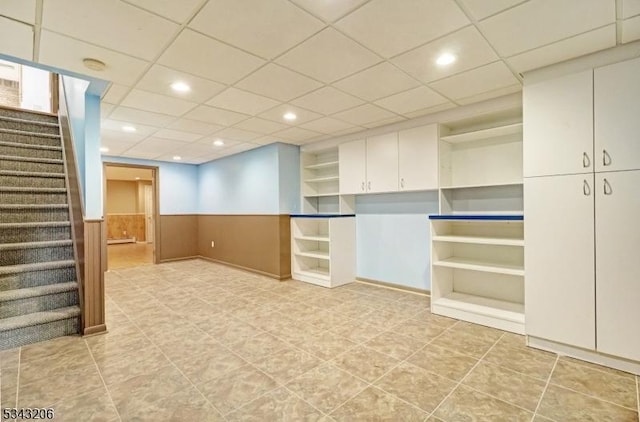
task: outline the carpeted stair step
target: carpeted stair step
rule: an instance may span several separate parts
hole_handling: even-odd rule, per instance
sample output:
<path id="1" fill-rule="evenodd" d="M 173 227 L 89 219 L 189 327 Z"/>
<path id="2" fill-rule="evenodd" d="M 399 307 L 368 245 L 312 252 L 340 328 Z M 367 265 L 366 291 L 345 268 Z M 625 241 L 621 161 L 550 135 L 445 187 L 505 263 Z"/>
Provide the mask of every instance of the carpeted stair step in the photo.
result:
<path id="1" fill-rule="evenodd" d="M 68 222 L 42 222 L 20 223 L 4 223 L 0 224 L 0 243 L 35 242 L 39 241 L 62 240 L 71 239 L 71 224 Z"/>
<path id="2" fill-rule="evenodd" d="M 39 112 L 35 112 L 27 110 L 17 109 L 4 107 L 0 107 L 0 116 L 10 117 L 27 120 L 54 123 L 58 123 L 58 118 L 56 114 L 47 113 Z"/>
<path id="3" fill-rule="evenodd" d="M 63 173 L 22 172 L 17 171 L 0 170 L 0 186 L 9 187 L 62 188 L 66 187 L 65 176 Z"/>
<path id="4" fill-rule="evenodd" d="M 76 272 L 75 261 L 70 260 L 58 261 L 31 264 L 0 267 L 0 291 L 11 290 L 68 282 L 76 280 Z"/>
<path id="5" fill-rule="evenodd" d="M 62 159 L 62 147 L 60 146 L 37 145 L 31 144 L 24 144 L 12 142 L 0 141 L 0 155 L 11 156 L 37 158 Z"/>
<path id="6" fill-rule="evenodd" d="M 0 204 L 0 223 L 15 223 L 30 222 L 53 221 L 69 221 L 69 209 L 67 204 Z"/>
<path id="7" fill-rule="evenodd" d="M 40 312 L 0 320 L 0 349 L 8 349 L 17 347 L 36 342 L 52 339 L 58 337 L 77 334 L 80 329 L 80 309 L 77 305 L 48 311 Z"/>
<path id="8" fill-rule="evenodd" d="M 61 240 L 34 242 L 27 242 L 0 244 L 0 266 L 8 266 L 43 262 L 67 260 L 74 259 L 73 243 L 71 239 L 66 240 Z"/>
<path id="9" fill-rule="evenodd" d="M 41 134 L 0 128 L 0 141 L 23 144 L 53 146 L 61 146 L 61 140 L 59 135 L 47 134 Z"/>
<path id="10" fill-rule="evenodd" d="M 47 311 L 78 305 L 79 301 L 78 294 L 78 283 L 74 281 L 70 282 L 62 283 L 0 292 L 0 319 L 4 318 L 8 318 L 40 312 Z"/>
<path id="11" fill-rule="evenodd" d="M 0 155 L 0 170 L 30 171 L 33 172 L 62 173 L 64 172 L 64 163 L 62 159 L 41 158 L 31 157 L 16 156 Z"/>
<path id="12" fill-rule="evenodd" d="M 18 130 L 28 132 L 51 134 L 58 134 L 59 130 L 58 123 L 37 121 L 34 120 L 5 116 L 0 115 L 0 128 Z"/>
<path id="13" fill-rule="evenodd" d="M 67 192 L 65 188 L 46 188 L 24 187 L 6 187 L 0 186 L 0 203 L 7 204 L 62 204 L 67 203 Z"/>

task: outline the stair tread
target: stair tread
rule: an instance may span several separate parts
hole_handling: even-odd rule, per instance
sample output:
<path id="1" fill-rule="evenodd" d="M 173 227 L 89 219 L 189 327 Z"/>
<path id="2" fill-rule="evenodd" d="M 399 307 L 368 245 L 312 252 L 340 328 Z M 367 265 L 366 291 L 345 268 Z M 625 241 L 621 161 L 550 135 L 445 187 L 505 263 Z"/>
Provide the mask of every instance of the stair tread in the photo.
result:
<path id="1" fill-rule="evenodd" d="M 39 312 L 13 317 L 2 319 L 0 319 L 0 332 L 13 330 L 32 326 L 39 325 L 80 316 L 80 306 L 71 306 L 48 311 Z"/>
<path id="2" fill-rule="evenodd" d="M 51 261 L 35 263 L 26 264 L 22 264 L 7 266 L 0 266 L 0 275 L 7 274 L 12 274 L 26 272 L 37 271 L 61 268 L 70 267 L 75 266 L 75 260 L 61 260 L 59 261 Z"/>
<path id="3" fill-rule="evenodd" d="M 62 164 L 65 162 L 61 159 L 44 158 L 36 157 L 26 157 L 10 155 L 0 155 L 0 160 L 10 161 L 31 162 L 39 163 L 56 164 Z"/>
<path id="4" fill-rule="evenodd" d="M 0 223 L 0 229 L 21 228 L 30 228 L 51 227 L 68 227 L 72 224 L 68 221 L 54 221 L 50 222 L 46 221 L 44 222 L 39 222 L 17 223 Z"/>
<path id="5" fill-rule="evenodd" d="M 59 173 L 37 172 L 24 171 L 10 170 L 0 170 L 0 175 L 4 175 L 23 176 L 27 177 L 31 176 L 36 177 L 61 178 L 65 177 L 65 173 Z"/>
<path id="6" fill-rule="evenodd" d="M 55 138 L 60 138 L 60 134 L 52 134 L 37 132 L 25 131 L 17 129 L 14 129 L 0 128 L 0 133 L 6 133 L 15 134 L 34 137 Z"/>
<path id="7" fill-rule="evenodd" d="M 64 239 L 62 240 L 34 241 L 30 242 L 10 243 L 0 243 L 0 251 L 12 250 L 23 249 L 33 249 L 50 247 L 63 246 L 68 246 L 73 244 L 73 241 L 70 239 Z"/>
<path id="8" fill-rule="evenodd" d="M 0 303 L 35 297 L 39 297 L 47 295 L 61 293 L 76 290 L 79 284 L 75 281 L 71 281 L 69 282 L 59 283 L 33 287 L 24 288 L 12 290 L 0 291 Z"/>
<path id="9" fill-rule="evenodd" d="M 0 140 L 0 146 L 4 146 L 20 148 L 29 149 L 49 150 L 54 151 L 62 151 L 62 147 L 36 144 L 32 144 L 12 142 L 4 141 Z"/>
<path id="10" fill-rule="evenodd" d="M 70 206 L 67 204 L 0 204 L 0 209 L 58 209 L 62 209 L 67 208 Z"/>
<path id="11" fill-rule="evenodd" d="M 16 192 L 37 193 L 66 193 L 66 188 L 29 187 L 0 186 L 0 192 Z"/>
<path id="12" fill-rule="evenodd" d="M 0 113 L 0 120 L 2 120 L 14 122 L 18 123 L 35 124 L 50 127 L 59 127 L 58 123 L 42 121 L 26 119 L 22 119 L 20 118 L 2 115 Z"/>

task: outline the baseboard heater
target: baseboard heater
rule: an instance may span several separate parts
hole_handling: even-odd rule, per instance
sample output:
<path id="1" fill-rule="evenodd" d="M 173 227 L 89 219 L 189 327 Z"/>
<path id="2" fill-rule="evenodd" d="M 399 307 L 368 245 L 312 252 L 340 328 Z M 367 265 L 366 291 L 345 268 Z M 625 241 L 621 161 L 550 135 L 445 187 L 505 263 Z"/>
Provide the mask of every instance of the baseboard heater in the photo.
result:
<path id="1" fill-rule="evenodd" d="M 136 238 L 135 237 L 133 238 L 125 238 L 113 239 L 109 239 L 107 240 L 107 244 L 117 244 L 134 243 L 136 242 Z"/>

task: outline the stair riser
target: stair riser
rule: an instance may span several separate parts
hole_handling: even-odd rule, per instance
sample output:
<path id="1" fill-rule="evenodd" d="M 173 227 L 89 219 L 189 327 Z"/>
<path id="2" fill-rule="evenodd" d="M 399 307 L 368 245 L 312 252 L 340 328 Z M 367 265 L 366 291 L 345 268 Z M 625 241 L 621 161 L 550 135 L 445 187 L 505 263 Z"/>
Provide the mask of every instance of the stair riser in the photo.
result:
<path id="1" fill-rule="evenodd" d="M 72 246 L 54 246 L 56 247 L 36 248 L 0 251 L 0 266 L 27 264 L 43 262 L 66 260 L 70 260 L 74 259 L 73 249 Z"/>
<path id="2" fill-rule="evenodd" d="M 71 318 L 34 326 L 26 327 L 14 330 L 4 332 L 0 332 L 0 350 L 14 348 L 33 343 L 48 340 L 59 337 L 77 334 L 80 332 L 80 316 Z"/>
<path id="3" fill-rule="evenodd" d="M 6 129 L 19 130 L 27 132 L 41 133 L 52 134 L 59 134 L 59 128 L 54 126 L 42 125 L 31 123 L 19 122 L 3 120 L 0 120 L 0 128 Z"/>
<path id="4" fill-rule="evenodd" d="M 46 227 L 28 228 L 20 228 L 0 229 L 0 243 L 34 242 L 39 241 L 64 240 L 71 239 L 71 232 L 70 227 Z"/>
<path id="5" fill-rule="evenodd" d="M 0 145 L 0 155 L 4 155 L 21 157 L 42 158 L 62 159 L 62 151 L 58 150 L 54 150 L 31 148 L 26 148 L 3 145 Z"/>
<path id="6" fill-rule="evenodd" d="M 0 108 L 0 116 L 4 116 L 9 117 L 42 122 L 54 123 L 58 123 L 58 118 L 54 115 L 46 115 L 34 113 L 31 113 L 27 111 L 16 110 L 12 110 Z"/>
<path id="7" fill-rule="evenodd" d="M 69 214 L 67 209 L 20 210 L 8 209 L 0 209 L 0 223 L 16 223 L 39 222 L 62 221 L 69 221 Z"/>
<path id="8" fill-rule="evenodd" d="M 78 305 L 78 290 L 51 294 L 43 296 L 21 299 L 7 302 L 3 302 L 0 308 L 0 319 L 24 315 L 36 312 L 48 311 L 64 307 Z"/>
<path id="9" fill-rule="evenodd" d="M 27 288 L 68 282 L 77 280 L 75 267 L 65 267 L 41 271 L 36 271 L 12 274 L 8 274 L 0 275 L 0 291 L 13 290 L 23 288 Z"/>
<path id="10" fill-rule="evenodd" d="M 65 188 L 65 178 L 30 177 L 20 176 L 0 175 L 0 186 L 11 187 L 32 187 L 55 188 Z"/>
<path id="11" fill-rule="evenodd" d="M 5 204 L 62 204 L 67 203 L 67 197 L 66 193 L 34 193 L 12 192 L 0 192 L 0 203 Z"/>
<path id="12" fill-rule="evenodd" d="M 24 135 L 22 134 L 17 134 L 0 132 L 0 141 L 10 142 L 17 143 L 33 145 L 54 146 L 59 147 L 61 146 L 61 142 L 60 138 L 41 137 Z"/>
<path id="13" fill-rule="evenodd" d="M 23 171 L 39 172 L 56 173 L 64 173 L 64 165 L 62 164 L 43 163 L 23 161 L 5 160 L 0 160 L 0 170 Z"/>

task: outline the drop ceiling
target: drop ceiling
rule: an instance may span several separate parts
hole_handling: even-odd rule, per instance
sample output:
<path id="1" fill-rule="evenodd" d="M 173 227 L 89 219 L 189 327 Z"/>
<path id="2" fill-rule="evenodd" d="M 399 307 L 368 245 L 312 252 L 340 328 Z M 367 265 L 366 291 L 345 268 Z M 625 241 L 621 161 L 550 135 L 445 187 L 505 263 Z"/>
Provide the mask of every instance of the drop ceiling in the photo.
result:
<path id="1" fill-rule="evenodd" d="M 215 0 L 62 0 L 38 2 L 34 0 L 1 0 L 0 5 L 0 53 L 112 81 L 102 101 L 102 142 L 109 155 L 170 161 L 178 154 L 185 163 L 201 163 L 278 141 L 302 145 L 520 91 L 522 72 L 640 39 L 640 0 Z M 102 73 L 89 70 L 81 62 L 86 56 L 102 60 L 108 65 Z M 434 60 L 445 51 L 458 56 L 450 66 L 438 67 Z M 191 91 L 179 93 L 169 87 L 176 80 L 189 84 Z M 286 112 L 294 112 L 298 118 L 292 122 L 282 119 Z M 135 126 L 135 133 L 122 132 L 123 126 Z M 212 145 L 221 138 L 223 146 Z"/>

